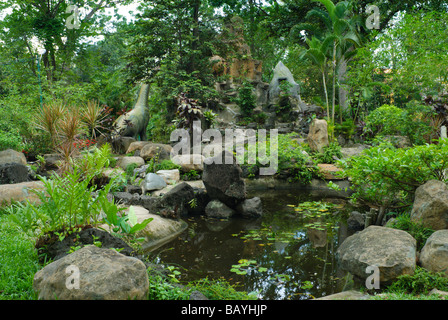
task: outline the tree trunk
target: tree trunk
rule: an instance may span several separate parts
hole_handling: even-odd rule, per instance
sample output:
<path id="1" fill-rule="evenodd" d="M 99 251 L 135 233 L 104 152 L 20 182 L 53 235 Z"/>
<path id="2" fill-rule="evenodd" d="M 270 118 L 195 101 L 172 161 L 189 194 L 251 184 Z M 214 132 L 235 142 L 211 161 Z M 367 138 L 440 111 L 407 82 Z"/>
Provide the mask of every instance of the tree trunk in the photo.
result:
<path id="1" fill-rule="evenodd" d="M 342 85 L 339 85 L 339 103 L 341 110 L 341 114 L 342 116 L 342 111 L 346 111 L 348 107 L 347 102 L 347 92 L 346 88 Z M 347 69 L 347 61 L 343 56 L 339 64 L 338 73 L 338 80 L 339 84 L 341 84 L 345 82 Z"/>
<path id="2" fill-rule="evenodd" d="M 334 43 L 333 54 L 333 83 L 332 102 L 332 121 L 334 124 L 335 118 L 335 103 L 336 79 L 336 42 Z"/>
<path id="3" fill-rule="evenodd" d="M 323 84 L 324 88 L 325 98 L 326 99 L 327 115 L 328 121 L 330 121 L 330 115 L 329 104 L 327 88 L 326 84 L 325 69 L 322 69 Z"/>

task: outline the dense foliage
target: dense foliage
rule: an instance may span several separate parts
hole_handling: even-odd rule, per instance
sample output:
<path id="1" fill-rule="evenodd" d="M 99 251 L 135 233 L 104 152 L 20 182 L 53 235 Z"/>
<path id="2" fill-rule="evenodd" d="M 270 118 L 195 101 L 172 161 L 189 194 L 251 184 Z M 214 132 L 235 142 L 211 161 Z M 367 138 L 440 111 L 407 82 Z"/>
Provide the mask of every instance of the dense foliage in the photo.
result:
<path id="1" fill-rule="evenodd" d="M 346 175 L 351 179 L 354 191 L 353 199 L 376 206 L 383 206 L 388 208 L 408 206 L 412 203 L 413 195 L 416 189 L 428 181 L 433 179 L 437 180 L 446 181 L 445 171 L 448 167 L 448 162 L 446 161 L 448 154 L 448 142 L 445 140 L 441 140 L 436 144 L 427 144 L 410 148 L 396 148 L 389 143 L 384 143 L 376 147 L 366 150 L 361 155 L 339 162 L 345 171 Z"/>

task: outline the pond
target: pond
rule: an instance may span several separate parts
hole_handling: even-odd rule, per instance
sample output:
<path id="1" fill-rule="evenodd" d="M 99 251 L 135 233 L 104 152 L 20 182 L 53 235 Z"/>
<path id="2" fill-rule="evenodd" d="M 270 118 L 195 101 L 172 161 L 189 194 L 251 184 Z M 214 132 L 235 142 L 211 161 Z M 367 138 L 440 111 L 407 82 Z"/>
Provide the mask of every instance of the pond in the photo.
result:
<path id="1" fill-rule="evenodd" d="M 322 225 L 312 223 L 292 206 L 301 203 L 322 200 L 306 192 L 298 190 L 269 191 L 249 194 L 250 197 L 257 196 L 262 199 L 264 214 L 262 218 L 255 220 L 236 218 L 225 220 L 208 219 L 204 216 L 187 217 L 189 228 L 175 240 L 150 253 L 150 258 L 157 262 L 177 266 L 182 273 L 181 282 L 204 278 L 215 279 L 223 278 L 240 290 L 256 293 L 259 299 L 268 300 L 292 300 L 317 298 L 342 291 L 346 281 L 345 273 L 338 269 L 335 256 L 338 246 L 347 236 L 346 218 L 350 208 L 335 204 L 337 209 L 331 214 L 333 222 L 322 228 Z M 341 203 L 336 198 L 333 202 L 327 198 L 326 202 Z"/>

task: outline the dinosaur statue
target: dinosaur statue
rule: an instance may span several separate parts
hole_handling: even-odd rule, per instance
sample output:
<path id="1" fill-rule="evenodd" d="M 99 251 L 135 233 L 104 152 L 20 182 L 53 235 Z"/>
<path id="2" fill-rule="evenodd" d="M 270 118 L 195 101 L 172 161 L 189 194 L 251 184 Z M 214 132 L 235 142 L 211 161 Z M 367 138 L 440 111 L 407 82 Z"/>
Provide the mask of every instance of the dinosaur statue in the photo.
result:
<path id="1" fill-rule="evenodd" d="M 122 115 L 114 122 L 114 126 L 119 136 L 126 137 L 131 137 L 137 140 L 144 141 L 147 139 L 146 130 L 149 120 L 149 111 L 147 107 L 150 84 L 142 84 L 137 102 L 132 110 Z"/>

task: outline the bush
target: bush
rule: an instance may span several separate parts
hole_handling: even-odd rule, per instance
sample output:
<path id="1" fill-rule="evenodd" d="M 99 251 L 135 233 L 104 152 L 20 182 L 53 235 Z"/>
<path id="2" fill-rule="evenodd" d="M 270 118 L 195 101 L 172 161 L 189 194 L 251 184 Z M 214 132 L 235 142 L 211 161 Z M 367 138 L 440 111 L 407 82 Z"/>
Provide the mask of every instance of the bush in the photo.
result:
<path id="1" fill-rule="evenodd" d="M 397 149 L 389 144 L 384 144 L 364 151 L 362 155 L 339 161 L 339 165 L 344 169 L 346 175 L 350 177 L 354 193 L 351 198 L 355 201 L 361 201 L 367 204 L 389 208 L 396 206 L 405 206 L 411 204 L 416 189 L 425 183 L 430 180 L 438 180 L 446 182 L 445 171 L 448 167 L 448 140 L 439 140 L 437 144 L 428 144 L 406 149 Z"/>
<path id="2" fill-rule="evenodd" d="M 431 229 L 424 226 L 420 223 L 417 223 L 411 220 L 409 213 L 404 213 L 397 216 L 393 224 L 391 224 L 391 228 L 402 230 L 407 232 L 416 240 L 417 244 L 417 250 L 420 251 L 426 243 L 427 239 L 431 236 L 434 231 Z"/>
<path id="3" fill-rule="evenodd" d="M 417 266 L 414 275 L 403 275 L 399 276 L 397 281 L 396 281 L 386 289 L 389 292 L 397 293 L 420 294 L 428 294 L 432 289 L 436 288 L 443 291 L 448 291 L 448 278 L 442 273 L 434 273 L 430 272 L 423 268 Z"/>
<path id="4" fill-rule="evenodd" d="M 335 158 L 339 159 L 342 158 L 341 147 L 338 143 L 334 142 L 331 142 L 326 148 L 325 146 L 322 153 L 316 153 L 311 156 L 319 163 L 332 164 L 336 162 L 337 161 Z"/>
<path id="5" fill-rule="evenodd" d="M 288 171 L 289 182 L 300 182 L 306 184 L 310 182 L 317 171 L 317 167 L 309 164 L 313 163 L 310 157 L 305 150 L 294 138 L 294 134 L 278 135 L 278 167 L 279 171 Z M 268 140 L 267 152 L 268 156 L 270 153 L 270 141 Z"/>
<path id="6" fill-rule="evenodd" d="M 101 172 L 101 170 L 107 167 L 110 154 L 110 147 L 106 144 L 102 148 L 91 154 L 89 153 L 74 163 L 73 168 L 63 176 L 55 175 L 50 179 L 42 177 L 40 179 L 44 185 L 44 190 L 37 191 L 41 204 L 37 205 L 28 202 L 25 204 L 18 203 L 10 207 L 11 216 L 13 220 L 24 232 L 33 235 L 40 235 L 51 232 L 65 230 L 70 230 L 75 227 L 82 225 L 96 224 L 100 221 L 102 212 L 107 214 L 112 208 L 107 199 L 107 195 L 114 185 L 115 181 L 113 178 L 103 189 L 98 191 L 96 186 L 92 182 Z M 92 195 L 96 190 L 97 196 Z"/>
<path id="7" fill-rule="evenodd" d="M 413 144 L 420 145 L 430 141 L 425 140 L 425 136 L 430 136 L 433 129 L 431 128 L 429 120 L 433 113 L 432 109 L 428 106 L 413 103 L 409 103 L 405 110 L 392 105 L 384 105 L 376 109 L 367 116 L 366 120 L 366 124 L 364 128 L 364 134 L 371 138 L 376 136 L 395 135 L 407 136 Z"/>
<path id="8" fill-rule="evenodd" d="M 236 100 L 236 102 L 240 108 L 243 117 L 247 117 L 252 115 L 252 110 L 256 107 L 256 103 L 255 96 L 253 93 L 253 86 L 248 81 L 244 81 L 238 91 L 238 96 Z"/>

